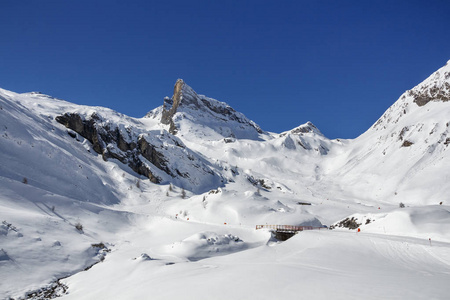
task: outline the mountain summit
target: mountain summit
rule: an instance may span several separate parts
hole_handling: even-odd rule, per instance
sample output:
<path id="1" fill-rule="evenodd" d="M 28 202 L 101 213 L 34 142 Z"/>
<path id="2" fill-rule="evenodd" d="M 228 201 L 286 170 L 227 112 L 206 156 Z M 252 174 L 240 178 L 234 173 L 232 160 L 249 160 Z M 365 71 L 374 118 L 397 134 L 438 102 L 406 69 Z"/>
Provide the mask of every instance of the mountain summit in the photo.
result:
<path id="1" fill-rule="evenodd" d="M 362 197 L 371 197 L 375 194 L 382 198 L 394 198 L 399 201 L 414 204 L 433 203 L 438 199 L 444 199 L 450 192 L 450 187 L 447 183 L 449 179 L 450 159 L 450 64 L 448 63 L 413 88 L 403 93 L 400 97 L 379 119 L 372 127 L 359 137 L 348 144 L 347 149 L 347 157 L 343 166 L 335 164 L 336 173 L 332 175 L 339 179 L 340 184 L 355 191 Z M 434 188 L 424 188 L 425 181 Z"/>
<path id="2" fill-rule="evenodd" d="M 429 101 L 445 102 L 450 101 L 450 61 L 448 61 L 446 65 L 435 72 L 424 81 L 420 84 L 408 92 L 408 96 L 413 97 L 414 101 L 418 106 L 422 106 L 426 105 Z"/>
<path id="3" fill-rule="evenodd" d="M 260 135 L 264 133 L 258 125 L 240 113 L 236 111 L 226 103 L 198 94 L 188 85 L 182 79 L 178 79 L 175 84 L 172 98 L 165 97 L 163 106 L 149 112 L 145 117 L 159 119 L 162 124 L 169 125 L 168 131 L 172 134 L 180 134 L 184 135 L 190 133 L 197 137 L 202 139 L 217 140 L 225 138 L 251 139 L 256 140 L 260 140 Z"/>

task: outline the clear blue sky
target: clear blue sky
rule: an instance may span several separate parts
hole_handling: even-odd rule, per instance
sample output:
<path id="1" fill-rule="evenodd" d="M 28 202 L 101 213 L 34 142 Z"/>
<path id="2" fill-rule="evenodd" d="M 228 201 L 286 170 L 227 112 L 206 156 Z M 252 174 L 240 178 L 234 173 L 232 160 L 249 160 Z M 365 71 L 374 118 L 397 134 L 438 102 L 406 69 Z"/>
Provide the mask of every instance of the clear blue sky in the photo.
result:
<path id="1" fill-rule="evenodd" d="M 17 92 L 38 91 L 79 104 L 106 106 L 130 116 L 141 117 L 148 111 L 162 104 L 163 96 L 171 96 L 176 78 L 182 78 L 199 93 L 226 102 L 268 131 L 283 132 L 311 120 L 328 138 L 354 138 L 369 128 L 402 93 L 420 82 L 450 59 L 450 1 L 335 1 L 111 1 L 82 0 L 30 1 L 0 0 L 0 87 Z"/>

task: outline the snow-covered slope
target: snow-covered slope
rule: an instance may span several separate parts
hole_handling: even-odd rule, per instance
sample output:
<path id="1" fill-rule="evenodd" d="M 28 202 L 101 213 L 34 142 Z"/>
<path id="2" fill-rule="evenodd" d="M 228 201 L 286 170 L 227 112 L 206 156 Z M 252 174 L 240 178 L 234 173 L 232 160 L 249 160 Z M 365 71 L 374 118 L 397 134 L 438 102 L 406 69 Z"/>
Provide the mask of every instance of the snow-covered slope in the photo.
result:
<path id="1" fill-rule="evenodd" d="M 445 283 L 450 279 L 450 208 L 447 196 L 450 192 L 450 126 L 450 63 L 416 87 L 404 93 L 369 130 L 354 140 L 329 140 L 310 122 L 280 134 L 267 132 L 225 103 L 198 94 L 180 79 L 176 82 L 173 96 L 141 119 L 132 118 L 106 108 L 81 106 L 38 93 L 19 94 L 0 89 L 0 260 L 0 298 L 19 298 L 32 291 L 35 299 L 45 299 L 56 295 L 76 299 L 112 298 L 119 299 L 141 298 L 170 299 L 180 295 L 188 299 L 274 299 L 297 299 L 299 294 L 319 298 L 402 298 L 449 298 Z M 300 233 L 284 243 L 276 242 L 267 230 L 254 230 L 257 224 L 322 226 L 334 224 L 335 229 Z M 360 232 L 338 226 L 359 226 Z M 268 278 L 278 278 L 276 284 L 268 285 Z"/>
<path id="2" fill-rule="evenodd" d="M 347 152 L 334 167 L 330 175 L 333 179 L 337 178 L 344 189 L 351 191 L 361 198 L 370 198 L 393 203 L 403 202 L 409 204 L 437 204 L 448 199 L 450 192 L 450 130 L 450 63 L 447 63 L 419 85 L 404 93 L 383 115 L 369 130 L 349 144 Z"/>
<path id="3" fill-rule="evenodd" d="M 77 140 L 69 136 L 65 130 L 57 126 L 54 119 L 61 112 L 71 109 L 75 105 L 41 94 L 34 93 L 28 94 L 17 94 L 0 89 L 1 139 L 0 148 L 1 162 L 0 167 L 2 179 L 17 182 L 27 179 L 28 185 L 60 195 L 69 195 L 89 202 L 111 204 L 121 202 L 107 185 L 111 185 L 110 179 L 106 172 L 107 167 L 95 154 L 90 143 L 84 139 Z M 105 110 L 101 108 L 88 108 L 90 109 Z"/>

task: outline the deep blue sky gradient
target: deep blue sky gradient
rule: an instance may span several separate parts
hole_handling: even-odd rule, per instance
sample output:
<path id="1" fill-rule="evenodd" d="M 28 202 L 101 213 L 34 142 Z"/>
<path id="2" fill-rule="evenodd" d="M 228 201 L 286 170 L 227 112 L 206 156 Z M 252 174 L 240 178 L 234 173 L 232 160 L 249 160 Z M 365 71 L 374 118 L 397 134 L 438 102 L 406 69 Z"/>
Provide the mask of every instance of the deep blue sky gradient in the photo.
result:
<path id="1" fill-rule="evenodd" d="M 250 1 L 98 1 L 92 0 L 62 1 L 24 1 L 2 0 L 0 4 L 0 87 L 17 92 L 38 91 L 79 104 L 106 106 L 130 116 L 141 117 L 150 110 L 161 105 L 164 96 L 171 96 L 176 78 L 182 78 L 199 93 L 226 102 L 268 131 L 283 132 L 311 120 L 328 138 L 354 138 L 368 129 L 403 92 L 419 83 L 450 59 L 450 1 Z"/>

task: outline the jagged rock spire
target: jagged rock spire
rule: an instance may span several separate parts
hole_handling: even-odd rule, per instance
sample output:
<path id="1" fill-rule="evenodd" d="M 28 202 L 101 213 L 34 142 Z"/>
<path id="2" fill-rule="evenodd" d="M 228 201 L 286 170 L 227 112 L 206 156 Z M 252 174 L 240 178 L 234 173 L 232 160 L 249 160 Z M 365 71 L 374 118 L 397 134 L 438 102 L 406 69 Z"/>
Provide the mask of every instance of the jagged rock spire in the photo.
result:
<path id="1" fill-rule="evenodd" d="M 177 130 L 172 118 L 181 102 L 182 96 L 182 91 L 185 84 L 182 79 L 178 79 L 175 84 L 174 88 L 174 92 L 171 99 L 166 98 L 164 102 L 163 110 L 162 112 L 161 123 L 168 125 L 170 125 L 169 130 L 170 134 L 176 134 Z"/>

